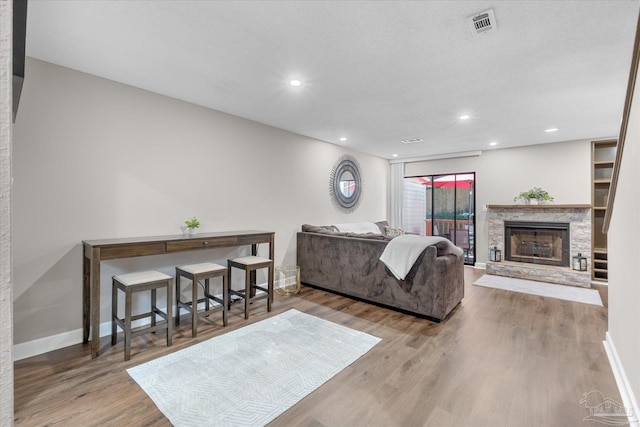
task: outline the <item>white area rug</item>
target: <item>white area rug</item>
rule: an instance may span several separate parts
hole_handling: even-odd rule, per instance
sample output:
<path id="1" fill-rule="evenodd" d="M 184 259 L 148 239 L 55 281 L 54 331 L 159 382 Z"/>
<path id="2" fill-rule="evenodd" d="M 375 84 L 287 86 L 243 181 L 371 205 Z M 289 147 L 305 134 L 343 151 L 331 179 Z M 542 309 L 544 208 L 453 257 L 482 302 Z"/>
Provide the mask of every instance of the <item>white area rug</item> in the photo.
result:
<path id="1" fill-rule="evenodd" d="M 284 313 L 211 339 L 199 344 L 129 369 L 128 373 L 145 391 L 174 426 L 264 426 L 359 358 L 379 342 L 379 338 L 291 309 Z"/>
<path id="2" fill-rule="evenodd" d="M 603 306 L 598 290 L 535 281 L 485 274 L 476 281 L 474 285 L 482 286 L 529 294 L 553 298 L 599 306 Z"/>

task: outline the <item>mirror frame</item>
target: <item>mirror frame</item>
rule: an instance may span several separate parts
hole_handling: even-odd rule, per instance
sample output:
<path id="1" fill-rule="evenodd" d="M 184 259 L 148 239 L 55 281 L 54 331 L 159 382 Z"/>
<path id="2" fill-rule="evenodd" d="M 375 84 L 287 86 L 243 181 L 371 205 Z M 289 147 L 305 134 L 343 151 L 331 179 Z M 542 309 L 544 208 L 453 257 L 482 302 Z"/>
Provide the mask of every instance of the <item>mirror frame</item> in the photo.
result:
<path id="1" fill-rule="evenodd" d="M 338 161 L 332 169 L 330 180 L 330 193 L 332 201 L 336 206 L 348 212 L 355 210 L 362 200 L 363 188 L 362 178 L 360 171 L 360 167 L 356 159 L 352 156 L 348 155 L 343 155 Z M 355 183 L 355 188 L 353 194 L 348 197 L 342 193 L 340 185 L 340 179 L 345 172 L 349 172 L 353 175 Z"/>

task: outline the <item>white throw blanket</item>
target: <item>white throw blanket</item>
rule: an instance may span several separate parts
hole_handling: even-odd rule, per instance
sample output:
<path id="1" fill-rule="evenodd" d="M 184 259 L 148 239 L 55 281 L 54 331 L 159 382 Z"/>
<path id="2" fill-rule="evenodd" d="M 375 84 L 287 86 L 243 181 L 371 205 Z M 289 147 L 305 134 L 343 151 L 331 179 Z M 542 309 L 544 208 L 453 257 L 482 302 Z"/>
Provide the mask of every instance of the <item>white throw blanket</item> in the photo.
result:
<path id="1" fill-rule="evenodd" d="M 387 245 L 380 259 L 389 269 L 397 279 L 404 280 L 418 258 L 426 247 L 440 243 L 440 248 L 445 247 L 444 254 L 450 254 L 461 255 L 463 251 L 446 238 L 434 236 L 402 235 L 392 239 Z"/>

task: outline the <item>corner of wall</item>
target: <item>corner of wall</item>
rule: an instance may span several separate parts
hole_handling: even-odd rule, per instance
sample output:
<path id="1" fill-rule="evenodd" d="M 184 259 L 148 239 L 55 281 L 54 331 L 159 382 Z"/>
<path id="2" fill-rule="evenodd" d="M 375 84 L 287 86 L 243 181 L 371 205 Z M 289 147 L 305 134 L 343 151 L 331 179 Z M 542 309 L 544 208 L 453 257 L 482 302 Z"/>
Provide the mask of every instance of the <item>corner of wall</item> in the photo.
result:
<path id="1" fill-rule="evenodd" d="M 640 427 L 640 407 L 632 389 L 625 371 L 619 357 L 611 335 L 607 331 L 605 340 L 603 343 L 608 358 L 621 396 L 623 406 L 628 411 L 628 422 L 630 427 Z"/>
<path id="2" fill-rule="evenodd" d="M 13 4 L 9 1 L 1 1 L 0 6 L 0 156 L 0 426 L 13 426 L 13 409 L 14 405 L 13 382 L 12 345 L 13 337 L 13 315 L 11 229 L 11 181 L 12 177 L 11 160 L 12 132 L 12 58 Z"/>

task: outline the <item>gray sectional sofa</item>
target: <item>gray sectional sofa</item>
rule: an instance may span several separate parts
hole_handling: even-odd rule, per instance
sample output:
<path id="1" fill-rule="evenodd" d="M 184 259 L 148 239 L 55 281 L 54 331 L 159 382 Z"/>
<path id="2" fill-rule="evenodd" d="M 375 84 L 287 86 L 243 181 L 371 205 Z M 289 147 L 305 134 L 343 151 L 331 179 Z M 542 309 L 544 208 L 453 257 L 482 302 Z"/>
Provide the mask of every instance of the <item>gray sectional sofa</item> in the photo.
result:
<path id="1" fill-rule="evenodd" d="M 441 245 L 429 246 L 422 253 L 404 280 L 398 280 L 379 259 L 391 238 L 385 235 L 386 220 L 376 223 L 380 229 L 380 234 L 362 234 L 339 232 L 332 226 L 322 226 L 302 225 L 302 231 L 297 233 L 297 263 L 300 268 L 301 282 L 307 285 L 428 318 L 435 321 L 441 321 L 460 303 L 464 295 L 464 255 L 449 254 Z"/>

